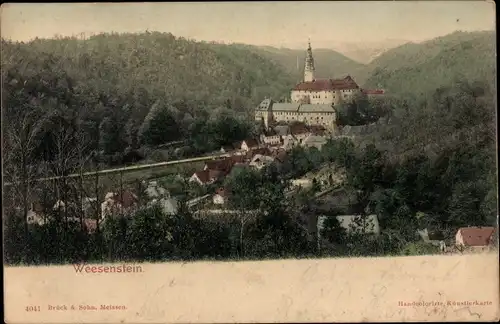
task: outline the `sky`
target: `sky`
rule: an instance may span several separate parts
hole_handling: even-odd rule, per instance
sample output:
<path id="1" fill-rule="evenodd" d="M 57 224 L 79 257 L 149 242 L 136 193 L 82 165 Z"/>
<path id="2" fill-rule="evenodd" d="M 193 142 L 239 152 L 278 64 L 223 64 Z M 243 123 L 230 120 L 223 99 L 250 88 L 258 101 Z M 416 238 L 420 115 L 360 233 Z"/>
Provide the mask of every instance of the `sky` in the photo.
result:
<path id="1" fill-rule="evenodd" d="M 121 3 L 51 3 L 3 4 L 1 8 L 1 34 L 3 38 L 19 41 L 25 41 L 35 38 L 50 38 L 58 34 L 64 36 L 105 32 L 142 32 L 146 30 L 165 32 L 191 39 L 229 43 L 241 43 L 289 47 L 303 47 L 309 38 L 317 44 L 352 42 L 377 42 L 390 40 L 421 41 L 448 34 L 455 31 L 495 30 L 495 4 L 491 1 L 354 1 L 314 1 L 270 2 L 233 2 Z"/>

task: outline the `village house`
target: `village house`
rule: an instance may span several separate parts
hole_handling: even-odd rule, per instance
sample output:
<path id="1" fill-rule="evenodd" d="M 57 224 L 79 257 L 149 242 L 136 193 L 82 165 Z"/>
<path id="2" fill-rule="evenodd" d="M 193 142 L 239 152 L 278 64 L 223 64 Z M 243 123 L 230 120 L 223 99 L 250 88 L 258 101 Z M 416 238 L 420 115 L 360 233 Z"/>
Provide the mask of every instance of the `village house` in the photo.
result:
<path id="1" fill-rule="evenodd" d="M 78 204 L 74 202 L 66 203 L 60 199 L 56 201 L 52 207 L 53 211 L 65 215 L 64 220 L 72 222 L 80 222 L 83 220 L 84 224 L 96 217 L 95 209 L 97 202 L 97 198 L 84 197 L 81 202 L 81 210 L 78 209 Z M 53 215 L 45 213 L 45 208 L 38 202 L 33 202 L 28 211 L 27 220 L 29 225 L 36 224 L 40 226 L 44 225 L 53 220 Z"/>
<path id="2" fill-rule="evenodd" d="M 275 161 L 274 157 L 268 155 L 256 154 L 252 159 L 249 164 L 250 166 L 255 168 L 259 170 L 265 167 L 270 165 Z"/>
<path id="3" fill-rule="evenodd" d="M 300 143 L 306 138 L 312 134 L 310 130 L 309 130 L 307 126 L 301 123 L 297 123 L 290 125 L 290 129 L 289 131 L 292 136 Z"/>
<path id="4" fill-rule="evenodd" d="M 290 134 L 283 136 L 283 143 L 282 148 L 288 151 L 293 149 L 294 147 L 299 145 L 300 144 L 298 140 L 291 134 Z"/>
<path id="5" fill-rule="evenodd" d="M 62 200 L 59 199 L 54 203 L 53 208 L 54 211 L 65 211 L 66 207 L 66 203 Z"/>
<path id="6" fill-rule="evenodd" d="M 456 245 L 458 248 L 475 251 L 479 251 L 488 250 L 491 246 L 494 241 L 495 227 L 464 227 L 457 230 L 455 237 Z"/>
<path id="7" fill-rule="evenodd" d="M 346 175 L 344 170 L 332 167 L 331 165 L 325 165 L 318 170 L 309 172 L 301 178 L 292 180 L 292 185 L 301 187 L 306 188 L 310 188 L 315 181 L 322 186 L 326 186 L 337 187 L 342 185 L 346 179 Z"/>
<path id="8" fill-rule="evenodd" d="M 101 204 L 101 218 L 104 219 L 109 216 L 120 215 L 125 215 L 133 213 L 137 209 L 138 205 L 138 197 L 134 193 L 129 190 L 123 190 L 122 192 L 118 193 L 111 192 L 107 193 L 104 200 Z"/>
<path id="9" fill-rule="evenodd" d="M 266 147 L 261 147 L 259 148 L 253 149 L 247 152 L 245 156 L 245 161 L 249 163 L 250 162 L 251 162 L 253 158 L 257 155 L 270 156 L 272 156 L 272 151 L 270 148 Z"/>
<path id="10" fill-rule="evenodd" d="M 96 197 L 84 197 L 82 200 L 82 207 L 83 214 L 85 218 L 95 218 L 98 213 L 99 209 L 99 205 Z"/>
<path id="11" fill-rule="evenodd" d="M 246 159 L 247 158 L 243 155 L 234 155 L 226 158 L 210 161 L 205 162 L 204 170 L 212 170 L 221 171 L 225 173 L 225 174 L 229 173 L 233 166 L 238 163 L 244 163 Z"/>
<path id="12" fill-rule="evenodd" d="M 201 185 L 205 185 L 214 183 L 216 181 L 220 180 L 230 174 L 232 169 L 236 166 L 245 163 L 249 158 L 247 155 L 253 151 L 249 151 L 244 155 L 233 155 L 229 157 L 222 159 L 215 160 L 206 162 L 203 170 L 196 172 L 190 177 L 189 182 L 195 182 Z"/>
<path id="13" fill-rule="evenodd" d="M 241 145 L 235 144 L 231 145 L 223 145 L 219 151 L 221 153 L 232 153 L 241 148 Z"/>
<path id="14" fill-rule="evenodd" d="M 44 210 L 43 206 L 39 203 L 37 202 L 33 202 L 35 203 L 32 203 L 29 210 L 28 211 L 27 220 L 28 224 L 33 225 L 31 224 L 36 224 L 41 226 L 45 224 L 46 222 L 44 215 Z"/>
<path id="15" fill-rule="evenodd" d="M 169 197 L 163 197 L 159 198 L 155 198 L 151 200 L 148 202 L 148 206 L 151 206 L 155 204 L 158 204 L 162 210 L 165 215 L 173 215 L 177 214 L 178 210 L 178 202 L 175 198 Z"/>
<path id="16" fill-rule="evenodd" d="M 224 173 L 223 171 L 206 169 L 201 171 L 196 172 L 189 178 L 188 182 L 194 183 L 198 183 L 200 185 L 207 185 L 211 184 L 220 179 L 223 177 Z"/>
<path id="17" fill-rule="evenodd" d="M 149 199 L 159 198 L 161 197 L 170 196 L 169 191 L 159 185 L 157 181 L 149 181 L 146 186 L 146 188 L 144 191 L 146 195 Z"/>
<path id="18" fill-rule="evenodd" d="M 430 231 L 426 228 L 422 229 L 420 229 L 416 231 L 424 243 L 426 243 L 439 247 L 439 248 L 441 252 L 445 252 L 446 248 L 446 245 L 444 241 L 444 237 L 442 233 L 437 231 Z"/>
<path id="19" fill-rule="evenodd" d="M 240 146 L 239 147 L 240 150 L 245 151 L 247 152 L 251 150 L 259 147 L 259 142 L 255 139 L 246 139 L 242 141 Z"/>
<path id="20" fill-rule="evenodd" d="M 53 211 L 56 211 L 60 213 L 67 213 L 71 217 L 73 217 L 78 220 L 80 219 L 80 215 L 83 215 L 84 218 L 90 218 L 95 217 L 99 210 L 97 201 L 97 197 L 85 197 L 81 199 L 80 204 L 76 202 L 72 201 L 68 202 L 67 203 L 60 199 L 57 200 L 52 207 Z M 80 207 L 77 206 L 80 205 Z"/>
<path id="21" fill-rule="evenodd" d="M 224 188 L 220 188 L 218 189 L 217 189 L 215 194 L 213 196 L 213 203 L 217 205 L 223 205 L 227 203 L 228 199 L 228 191 Z"/>
<path id="22" fill-rule="evenodd" d="M 260 138 L 261 142 L 267 145 L 272 146 L 277 146 L 282 144 L 282 137 L 274 132 L 271 131 L 260 135 Z"/>
<path id="23" fill-rule="evenodd" d="M 207 185 L 215 182 L 216 181 L 220 180 L 229 174 L 235 165 L 244 163 L 248 158 L 244 155 L 234 155 L 229 157 L 222 159 L 215 160 L 206 162 L 203 170 L 196 172 L 190 177 L 189 182 L 195 182 L 201 185 Z"/>
<path id="24" fill-rule="evenodd" d="M 149 200 L 148 205 L 150 206 L 154 204 L 159 204 L 163 212 L 167 215 L 175 215 L 178 210 L 178 201 L 174 198 L 171 197 L 169 191 L 159 185 L 156 181 L 150 181 L 145 191 L 146 194 Z"/>

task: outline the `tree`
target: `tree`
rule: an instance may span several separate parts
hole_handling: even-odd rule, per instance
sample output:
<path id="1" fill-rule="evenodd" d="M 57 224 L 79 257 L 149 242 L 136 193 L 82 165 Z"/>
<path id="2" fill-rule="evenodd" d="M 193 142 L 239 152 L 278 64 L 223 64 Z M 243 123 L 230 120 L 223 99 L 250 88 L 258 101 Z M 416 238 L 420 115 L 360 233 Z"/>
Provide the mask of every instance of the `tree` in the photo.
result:
<path id="1" fill-rule="evenodd" d="M 346 230 L 342 227 L 340 223 L 336 217 L 336 215 L 328 215 L 324 220 L 322 228 L 320 232 L 320 237 L 337 246 L 344 245 L 347 243 L 347 234 Z M 318 243 L 321 244 L 321 241 Z"/>
<path id="2" fill-rule="evenodd" d="M 179 129 L 176 121 L 172 113 L 169 109 L 173 109 L 174 108 L 164 106 L 157 101 L 152 107 L 145 119 L 139 131 L 142 144 L 143 143 L 149 145 L 158 145 L 179 139 Z"/>
<path id="3" fill-rule="evenodd" d="M 4 159 L 5 173 L 6 177 L 11 183 L 12 187 L 20 198 L 23 211 L 24 227 L 26 237 L 28 234 L 28 213 L 30 201 L 30 190 L 36 175 L 37 168 L 34 162 L 34 153 L 38 144 L 37 137 L 41 130 L 42 122 L 40 111 L 34 110 L 18 113 L 17 118 L 9 119 L 10 127 L 5 131 L 4 144 L 5 154 Z"/>
<path id="4" fill-rule="evenodd" d="M 131 252 L 131 257 L 136 260 L 163 260 L 170 257 L 173 250 L 172 242 L 173 238 L 172 231 L 172 220 L 163 213 L 161 208 L 157 203 L 153 206 L 139 210 L 132 219 L 130 225 L 130 233 L 127 237 L 129 248 Z"/>

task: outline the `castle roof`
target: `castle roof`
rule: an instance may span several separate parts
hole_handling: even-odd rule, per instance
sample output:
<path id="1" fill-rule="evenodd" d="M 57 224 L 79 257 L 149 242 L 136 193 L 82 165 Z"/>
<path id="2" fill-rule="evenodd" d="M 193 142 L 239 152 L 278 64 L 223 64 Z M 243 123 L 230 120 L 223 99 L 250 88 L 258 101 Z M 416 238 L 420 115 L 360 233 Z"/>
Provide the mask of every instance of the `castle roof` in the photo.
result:
<path id="1" fill-rule="evenodd" d="M 301 103 L 274 103 L 272 106 L 272 110 L 275 111 L 298 111 L 300 104 Z"/>
<path id="2" fill-rule="evenodd" d="M 356 83 L 350 76 L 346 76 L 345 78 L 341 79 L 318 79 L 313 81 L 307 82 L 301 82 L 295 86 L 294 91 L 327 91 L 340 90 L 353 89 L 357 89 L 360 87 Z"/>
<path id="3" fill-rule="evenodd" d="M 310 113 L 317 112 L 334 112 L 335 110 L 332 106 L 331 104 L 301 104 L 298 111 L 301 112 L 306 112 Z"/>

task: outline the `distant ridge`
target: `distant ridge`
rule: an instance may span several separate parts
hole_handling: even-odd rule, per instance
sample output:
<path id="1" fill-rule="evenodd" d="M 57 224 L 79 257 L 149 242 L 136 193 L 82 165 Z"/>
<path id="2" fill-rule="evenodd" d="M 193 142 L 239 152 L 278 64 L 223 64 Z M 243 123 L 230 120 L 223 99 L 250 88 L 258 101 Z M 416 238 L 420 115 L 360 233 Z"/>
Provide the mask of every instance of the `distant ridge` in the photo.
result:
<path id="1" fill-rule="evenodd" d="M 370 71 L 365 86 L 369 87 L 384 88 L 390 92 L 419 94 L 430 91 L 440 87 L 449 85 L 452 81 L 463 80 L 484 82 L 492 86 L 495 84 L 496 74 L 496 43 L 495 32 L 489 31 L 480 32 L 457 32 L 420 43 L 409 43 L 390 50 L 376 58 L 376 59 L 366 67 Z"/>

